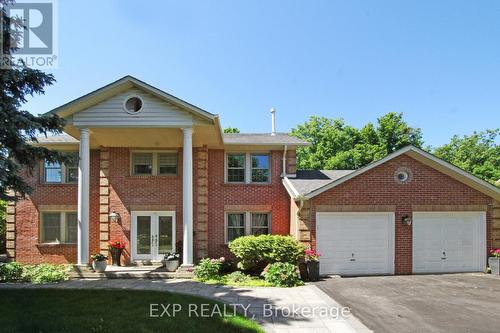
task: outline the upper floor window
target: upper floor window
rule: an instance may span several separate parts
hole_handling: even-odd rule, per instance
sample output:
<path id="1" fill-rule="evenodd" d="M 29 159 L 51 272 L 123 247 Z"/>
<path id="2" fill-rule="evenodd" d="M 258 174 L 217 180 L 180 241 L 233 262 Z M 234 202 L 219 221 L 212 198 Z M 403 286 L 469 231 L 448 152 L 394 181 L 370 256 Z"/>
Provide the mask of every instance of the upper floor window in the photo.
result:
<path id="1" fill-rule="evenodd" d="M 78 180 L 78 153 L 70 153 L 72 156 L 72 162 L 64 164 L 58 163 L 52 163 L 45 161 L 44 164 L 44 181 L 47 183 L 76 183 Z"/>
<path id="2" fill-rule="evenodd" d="M 40 239 L 41 243 L 77 243 L 77 212 L 42 212 L 41 214 Z"/>
<path id="3" fill-rule="evenodd" d="M 270 183 L 270 155 L 265 153 L 227 153 L 226 164 L 226 183 Z"/>
<path id="4" fill-rule="evenodd" d="M 132 175 L 177 175 L 177 152 L 132 152 Z"/>

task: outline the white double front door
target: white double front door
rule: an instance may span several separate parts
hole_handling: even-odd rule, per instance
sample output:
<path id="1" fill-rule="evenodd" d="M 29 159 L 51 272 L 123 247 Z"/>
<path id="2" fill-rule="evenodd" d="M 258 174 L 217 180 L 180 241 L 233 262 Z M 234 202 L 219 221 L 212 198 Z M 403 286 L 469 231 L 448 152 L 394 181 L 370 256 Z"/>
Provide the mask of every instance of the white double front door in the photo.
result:
<path id="1" fill-rule="evenodd" d="M 132 218 L 131 235 L 131 244 L 132 260 L 139 260 L 158 261 L 162 259 L 166 253 L 175 251 L 175 212 L 171 211 L 145 212 L 147 211 L 133 211 L 131 214 Z"/>

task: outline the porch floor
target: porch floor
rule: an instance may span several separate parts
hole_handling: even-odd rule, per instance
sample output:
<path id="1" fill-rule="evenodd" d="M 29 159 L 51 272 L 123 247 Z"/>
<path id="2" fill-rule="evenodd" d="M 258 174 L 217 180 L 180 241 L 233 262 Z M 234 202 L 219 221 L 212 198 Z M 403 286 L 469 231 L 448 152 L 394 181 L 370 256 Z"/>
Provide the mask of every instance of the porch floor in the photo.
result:
<path id="1" fill-rule="evenodd" d="M 114 266 L 108 265 L 104 273 L 97 273 L 89 268 L 83 268 L 75 266 L 69 277 L 73 279 L 149 279 L 191 279 L 195 275 L 191 272 L 168 272 L 164 267 L 152 265 L 150 266 Z"/>

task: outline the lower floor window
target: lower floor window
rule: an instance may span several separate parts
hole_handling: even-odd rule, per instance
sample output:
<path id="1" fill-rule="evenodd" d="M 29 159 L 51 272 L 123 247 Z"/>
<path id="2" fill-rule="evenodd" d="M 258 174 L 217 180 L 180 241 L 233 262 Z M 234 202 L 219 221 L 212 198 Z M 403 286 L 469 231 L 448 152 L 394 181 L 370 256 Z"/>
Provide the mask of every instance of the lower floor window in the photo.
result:
<path id="1" fill-rule="evenodd" d="M 248 235 L 253 235 L 270 234 L 270 219 L 271 213 L 241 212 L 232 212 L 226 214 L 226 242 L 229 242 L 241 236 Z"/>
<path id="2" fill-rule="evenodd" d="M 41 227 L 40 238 L 42 243 L 77 243 L 77 212 L 41 212 Z"/>

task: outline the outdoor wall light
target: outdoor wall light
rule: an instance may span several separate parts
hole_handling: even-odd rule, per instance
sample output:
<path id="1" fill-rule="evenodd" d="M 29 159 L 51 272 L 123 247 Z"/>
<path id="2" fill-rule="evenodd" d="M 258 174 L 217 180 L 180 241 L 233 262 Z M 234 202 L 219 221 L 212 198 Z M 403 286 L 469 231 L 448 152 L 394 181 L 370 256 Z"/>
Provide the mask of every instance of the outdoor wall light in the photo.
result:
<path id="1" fill-rule="evenodd" d="M 112 223 L 113 222 L 118 223 L 118 221 L 119 221 L 121 217 L 119 213 L 117 213 L 114 209 L 113 212 L 109 214 L 109 217 Z"/>
<path id="2" fill-rule="evenodd" d="M 410 216 L 408 215 L 403 215 L 401 221 L 401 223 L 404 225 L 408 225 L 409 227 L 412 223 L 412 220 Z"/>

